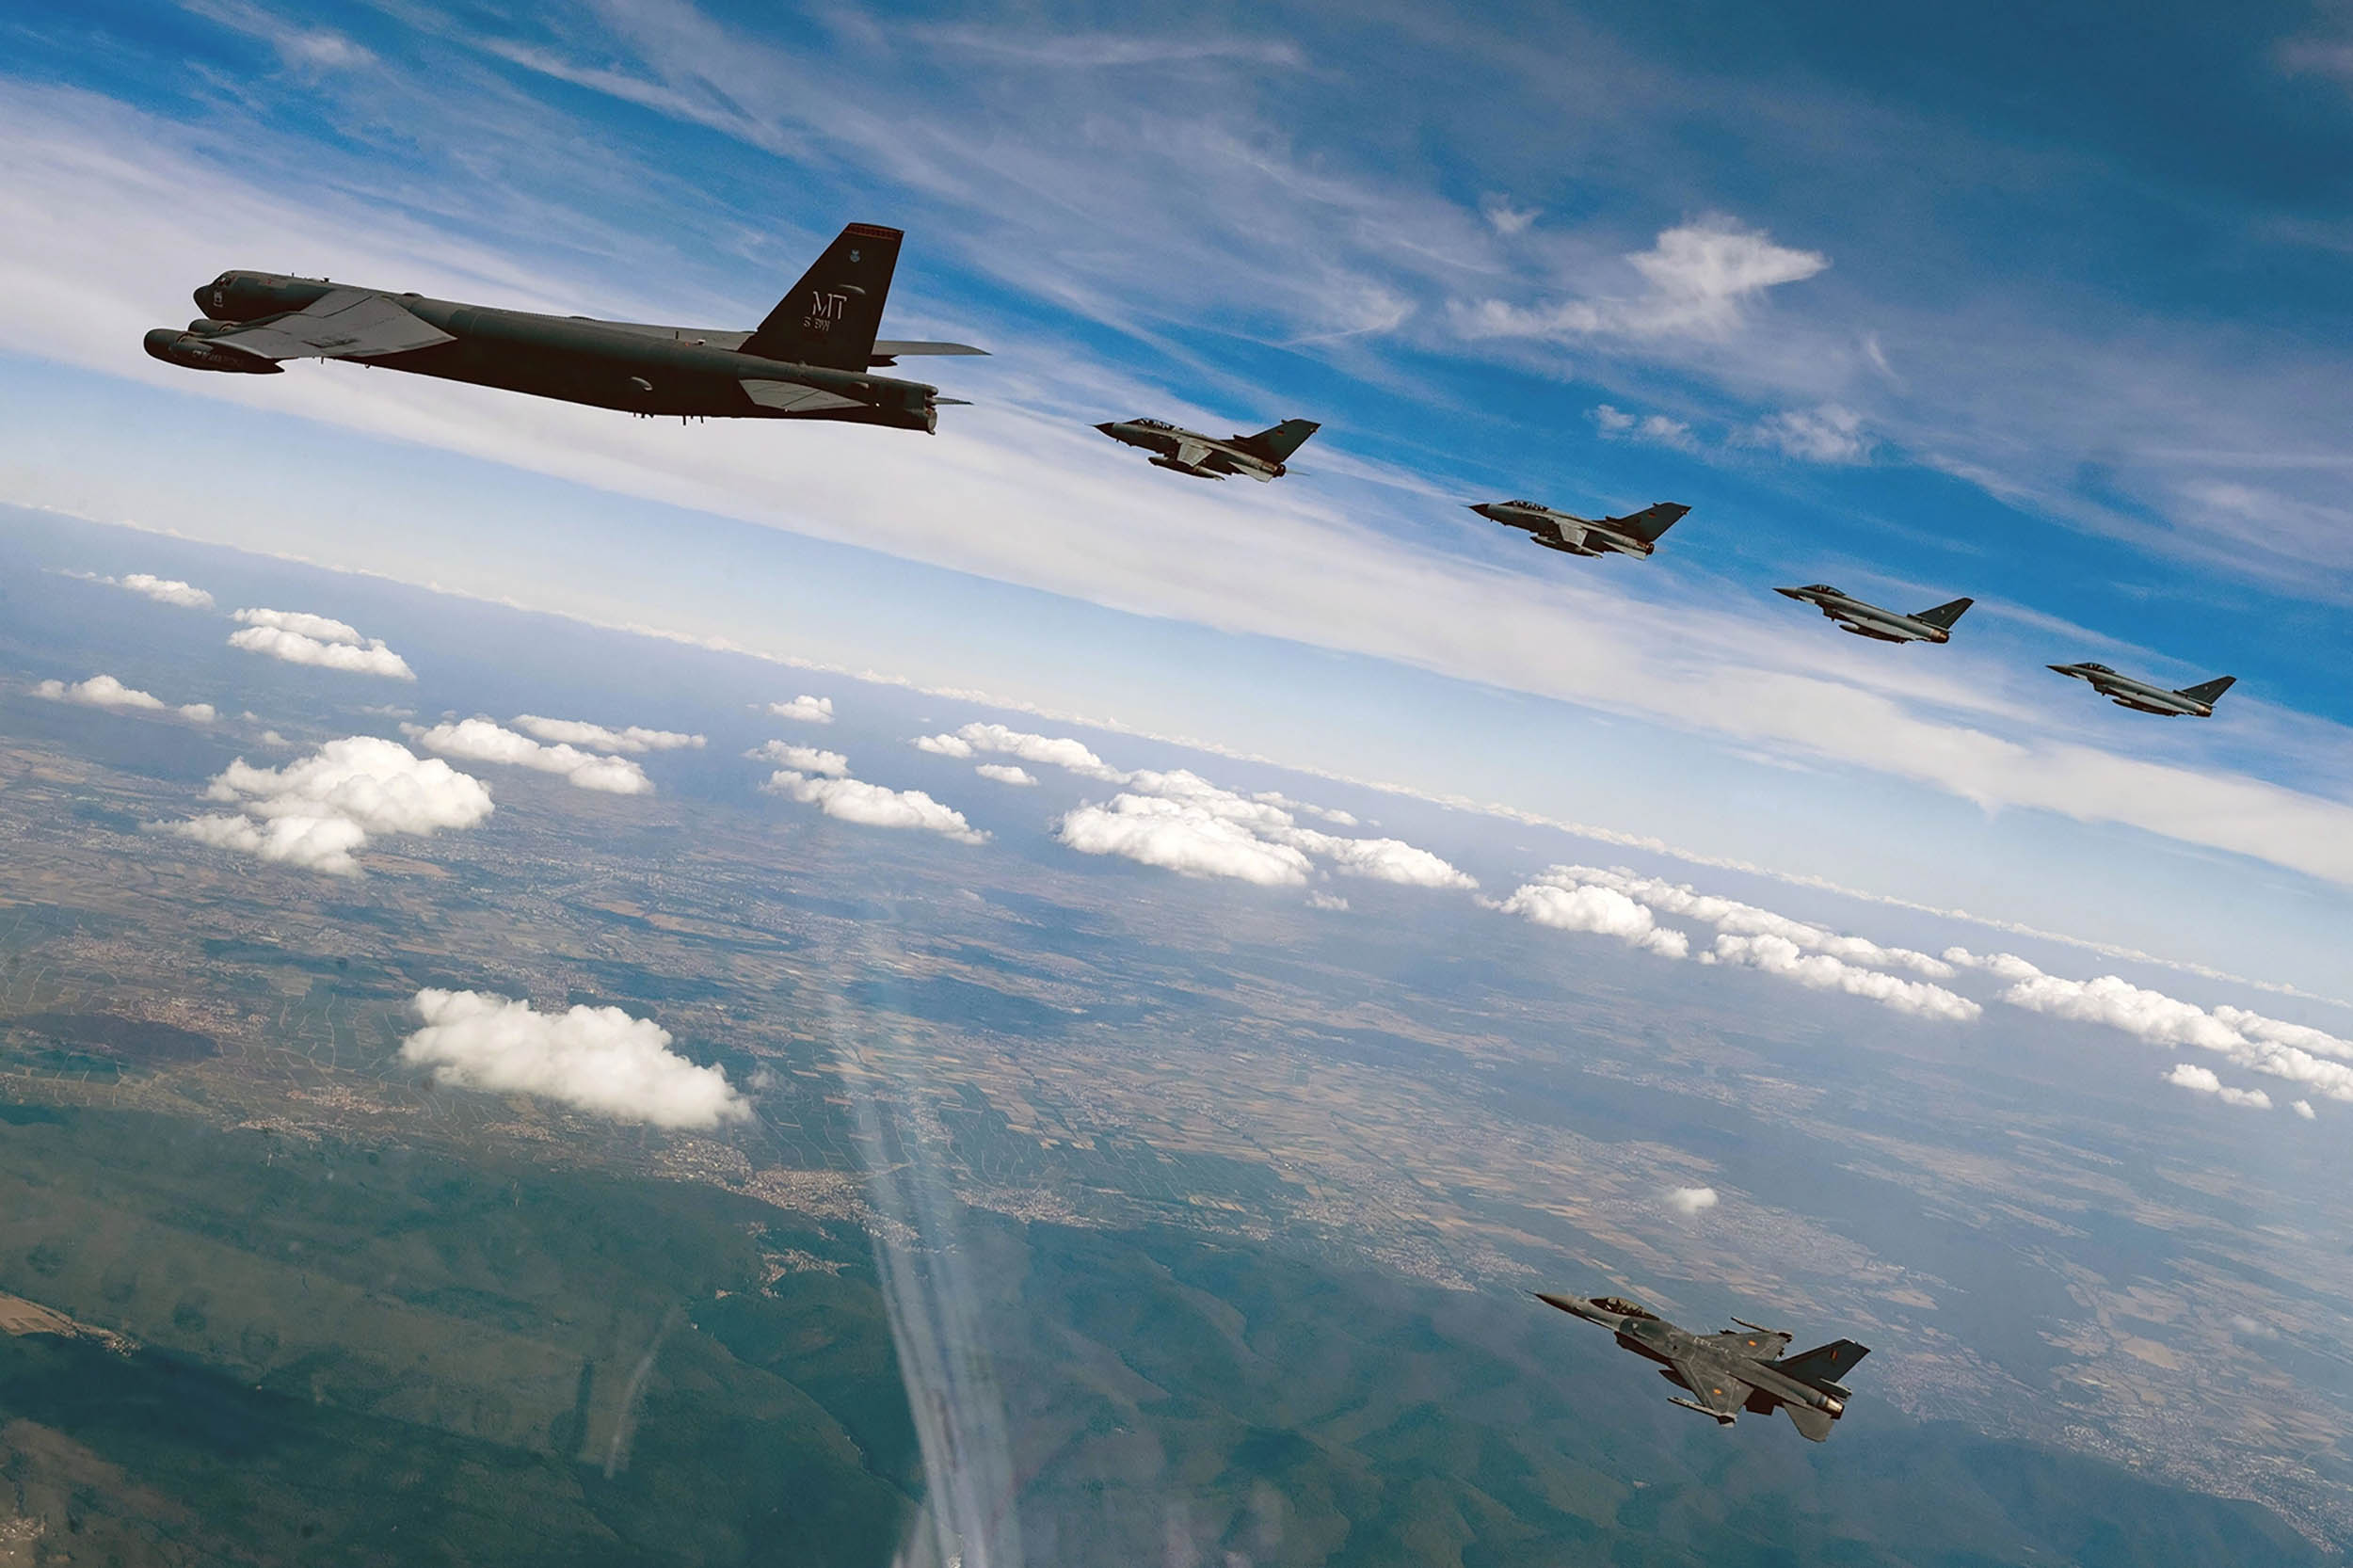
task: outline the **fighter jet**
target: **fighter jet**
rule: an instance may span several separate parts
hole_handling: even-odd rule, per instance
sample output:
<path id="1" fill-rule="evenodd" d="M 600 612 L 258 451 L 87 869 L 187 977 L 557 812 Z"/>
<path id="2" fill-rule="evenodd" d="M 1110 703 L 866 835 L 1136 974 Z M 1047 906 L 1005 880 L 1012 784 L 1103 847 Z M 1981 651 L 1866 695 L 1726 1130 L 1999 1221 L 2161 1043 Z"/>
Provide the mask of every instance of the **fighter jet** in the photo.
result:
<path id="1" fill-rule="evenodd" d="M 1801 1433 L 1814 1442 L 1825 1441 L 1851 1394 L 1838 1383 L 1868 1352 L 1865 1346 L 1842 1338 L 1794 1356 L 1784 1355 L 1793 1336 L 1734 1319 L 1737 1329 L 1703 1336 L 1685 1331 L 1632 1301 L 1609 1296 L 1591 1300 L 1540 1292 L 1538 1300 L 1612 1331 L 1620 1347 L 1660 1364 L 1660 1375 L 1694 1397 L 1671 1397 L 1672 1403 L 1712 1416 L 1721 1425 L 1731 1426 L 1742 1411 L 1768 1416 L 1777 1407 L 1785 1409 Z"/>
<path id="2" fill-rule="evenodd" d="M 1813 604 L 1844 631 L 1871 639 L 1898 644 L 1918 641 L 1941 644 L 1948 642 L 1952 626 L 1975 601 L 1966 597 L 1910 615 L 1892 611 L 1849 596 L 1831 585 L 1816 584 L 1802 587 L 1782 587 L 1774 590 L 1785 597 Z"/>
<path id="3" fill-rule="evenodd" d="M 1287 473 L 1286 460 L 1321 427 L 1318 422 L 1293 418 L 1255 435 L 1236 435 L 1222 440 L 1152 418 L 1101 423 L 1094 427 L 1112 440 L 1154 453 L 1151 464 L 1193 476 L 1219 480 L 1239 473 L 1265 484 Z"/>
<path id="4" fill-rule="evenodd" d="M 2121 708 L 2165 716 L 2211 716 L 2217 700 L 2234 683 L 2235 677 L 2227 676 L 2178 690 L 2168 690 L 2119 673 L 2101 663 L 2047 665 L 2052 671 L 2085 680 Z"/>
<path id="5" fill-rule="evenodd" d="M 149 355 L 177 366 L 218 372 L 277 375 L 287 359 L 342 360 L 645 415 L 824 420 L 933 431 L 940 405 L 963 403 L 927 384 L 869 374 L 908 356 L 984 354 L 961 344 L 878 341 L 875 336 L 903 238 L 899 229 L 849 224 L 759 328 L 748 331 L 616 322 L 513 311 L 271 273 L 232 270 L 194 292 L 201 315 L 184 331 L 157 328 L 143 340 Z"/>
<path id="6" fill-rule="evenodd" d="M 1535 544 L 1586 558 L 1616 553 L 1645 557 L 1652 555 L 1657 539 L 1689 511 L 1688 505 L 1663 502 L 1624 517 L 1591 520 L 1558 511 L 1529 501 L 1518 500 L 1502 503 L 1474 504 L 1468 509 L 1493 521 L 1527 531 Z"/>

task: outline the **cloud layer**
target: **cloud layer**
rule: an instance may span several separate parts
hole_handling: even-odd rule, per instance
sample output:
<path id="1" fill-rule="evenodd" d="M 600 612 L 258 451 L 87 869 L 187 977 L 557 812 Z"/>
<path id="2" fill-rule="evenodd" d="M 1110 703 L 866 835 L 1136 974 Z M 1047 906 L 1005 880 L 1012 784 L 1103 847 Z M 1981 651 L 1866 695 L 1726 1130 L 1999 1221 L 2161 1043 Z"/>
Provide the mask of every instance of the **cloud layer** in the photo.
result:
<path id="1" fill-rule="evenodd" d="M 551 745 L 504 728 L 488 718 L 478 717 L 424 728 L 410 725 L 402 727 L 412 739 L 428 749 L 469 760 L 520 766 L 562 776 L 574 787 L 616 794 L 641 794 L 652 792 L 654 786 L 638 763 L 629 759 L 596 755 L 564 744 Z"/>
<path id="2" fill-rule="evenodd" d="M 55 680 L 41 680 L 32 688 L 33 695 L 46 699 L 121 711 L 170 712 L 193 722 L 211 723 L 217 715 L 210 704 L 171 705 L 142 690 L 129 687 L 113 676 L 102 673 L 71 684 Z"/>
<path id="3" fill-rule="evenodd" d="M 206 798 L 238 806 L 243 815 L 215 815 L 158 826 L 178 836 L 334 874 L 359 875 L 355 855 L 375 836 L 390 834 L 429 835 L 441 829 L 470 827 L 488 818 L 493 809 L 490 792 L 481 782 L 437 759 L 421 759 L 397 743 L 366 735 L 329 742 L 315 752 L 278 769 L 254 768 L 239 759 L 211 782 Z"/>
<path id="4" fill-rule="evenodd" d="M 231 646 L 290 663 L 393 679 L 414 680 L 414 671 L 380 639 L 367 638 L 345 622 L 308 613 L 259 608 L 240 608 L 233 616 L 245 626 L 228 638 Z"/>
<path id="5" fill-rule="evenodd" d="M 535 1095 L 615 1121 L 678 1128 L 707 1128 L 750 1118 L 752 1111 L 718 1066 L 700 1066 L 670 1049 L 672 1034 L 650 1020 L 632 1017 L 617 1007 L 573 1006 L 563 1014 L 540 1014 L 527 1001 L 482 992 L 424 989 L 412 1004 L 424 1025 L 403 1042 L 398 1058 L 410 1066 L 430 1068 L 434 1082 L 445 1087 Z"/>

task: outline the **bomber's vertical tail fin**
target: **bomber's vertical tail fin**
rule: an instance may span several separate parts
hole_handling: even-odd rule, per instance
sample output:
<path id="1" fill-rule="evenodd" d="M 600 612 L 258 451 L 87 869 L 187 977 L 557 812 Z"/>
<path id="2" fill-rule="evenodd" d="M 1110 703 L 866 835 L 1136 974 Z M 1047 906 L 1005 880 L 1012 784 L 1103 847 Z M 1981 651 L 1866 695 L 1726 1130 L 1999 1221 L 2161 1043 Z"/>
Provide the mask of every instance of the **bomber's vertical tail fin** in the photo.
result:
<path id="1" fill-rule="evenodd" d="M 1625 527 L 1632 534 L 1647 542 L 1654 542 L 1688 513 L 1689 506 L 1673 503 L 1659 503 L 1627 516 L 1610 520 Z"/>
<path id="2" fill-rule="evenodd" d="M 1851 1340 L 1844 1338 L 1772 1363 L 1777 1369 L 1802 1382 L 1818 1385 L 1835 1384 L 1868 1353 L 1868 1348 Z"/>
<path id="3" fill-rule="evenodd" d="M 1973 599 L 1964 597 L 1942 605 L 1917 612 L 1914 618 L 1943 629 L 1949 629 L 1974 602 Z"/>
<path id="4" fill-rule="evenodd" d="M 903 237 L 901 230 L 854 222 L 845 229 L 741 347 L 743 353 L 775 360 L 864 372 L 868 368 Z"/>
<path id="5" fill-rule="evenodd" d="M 1257 434 L 1234 439 L 1232 444 L 1253 455 L 1277 464 L 1283 463 L 1321 427 L 1319 423 L 1303 419 L 1290 419 Z"/>
<path id="6" fill-rule="evenodd" d="M 2175 695 L 2204 704 L 2211 705 L 2225 692 L 2234 684 L 2235 677 L 2226 676 L 2196 685 L 2181 689 Z"/>

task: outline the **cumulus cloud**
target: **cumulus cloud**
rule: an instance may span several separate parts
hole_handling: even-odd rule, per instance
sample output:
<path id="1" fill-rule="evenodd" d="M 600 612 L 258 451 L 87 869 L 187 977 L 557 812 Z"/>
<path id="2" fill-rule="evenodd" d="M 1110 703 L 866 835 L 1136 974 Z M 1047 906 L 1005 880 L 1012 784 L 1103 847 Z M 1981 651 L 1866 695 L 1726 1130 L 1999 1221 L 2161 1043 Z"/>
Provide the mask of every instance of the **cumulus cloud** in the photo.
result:
<path id="1" fill-rule="evenodd" d="M 1024 762 L 1053 766 L 1099 782 L 1125 783 L 1129 776 L 1111 767 L 1080 741 L 1015 730 L 999 723 L 970 723 L 953 732 L 918 738 L 914 743 L 919 748 L 934 754 L 966 760 L 984 753 L 1011 756 Z"/>
<path id="2" fill-rule="evenodd" d="M 984 763 L 976 766 L 974 771 L 981 777 L 1015 787 L 1032 787 L 1038 783 L 1037 778 L 1020 766 L 1009 764 Z"/>
<path id="3" fill-rule="evenodd" d="M 922 829 L 975 845 L 985 840 L 988 835 L 974 829 L 961 814 L 920 791 L 900 791 L 849 777 L 809 777 L 795 770 L 776 771 L 764 787 L 805 804 L 814 804 L 826 815 L 870 826 Z"/>
<path id="4" fill-rule="evenodd" d="M 2315 1112 L 2308 1100 L 2298 1099 L 2291 1103 L 2291 1108 L 2299 1118 L 2310 1120 L 2315 1118 Z"/>
<path id="5" fill-rule="evenodd" d="M 2178 1064 L 2163 1077 L 2164 1081 L 2198 1093 L 2215 1096 L 2223 1103 L 2253 1109 L 2269 1110 L 2272 1102 L 2265 1092 L 2243 1090 L 2225 1085 L 2212 1069 L 2189 1064 Z"/>
<path id="6" fill-rule="evenodd" d="M 374 836 L 391 834 L 429 835 L 440 829 L 470 827 L 487 818 L 494 808 L 487 786 L 438 759 L 421 759 L 397 743 L 375 737 L 357 736 L 328 743 L 316 752 L 277 769 L 254 768 L 239 759 L 210 783 L 206 798 L 240 807 L 242 815 L 216 815 L 156 826 L 184 838 L 329 873 L 356 876 L 360 871 L 354 856 Z"/>
<path id="7" fill-rule="evenodd" d="M 704 747 L 706 736 L 629 726 L 618 729 L 589 722 L 550 718 L 533 714 L 521 714 L 513 721 L 514 727 L 540 741 L 610 753 L 628 753 Z"/>
<path id="8" fill-rule="evenodd" d="M 1462 328 L 1471 337 L 1539 337 L 1564 340 L 1609 338 L 1652 339 L 1676 337 L 1717 339 L 1728 337 L 1743 324 L 1748 311 L 1772 288 L 1812 278 L 1831 264 L 1824 254 L 1780 246 L 1766 232 L 1725 216 L 1713 216 L 1661 232 L 1651 248 L 1624 258 L 1646 283 L 1645 291 L 1633 296 L 1578 298 L 1544 306 L 1523 307 L 1491 300 L 1457 314 Z"/>
<path id="9" fill-rule="evenodd" d="M 790 720 L 817 724 L 830 724 L 834 722 L 834 705 L 831 698 L 803 694 L 787 702 L 773 702 L 766 705 L 766 710 L 771 715 Z"/>
<path id="10" fill-rule="evenodd" d="M 1806 951 L 1822 953 L 1850 965 L 1906 968 L 1938 981 L 1953 978 L 1954 965 L 1923 952 L 1841 934 L 1736 900 L 1700 893 L 1689 886 L 1638 874 L 1623 868 L 1603 869 L 1582 866 L 1557 866 L 1537 881 L 1561 887 L 1591 886 L 1621 893 L 1659 913 L 1702 920 L 1724 932 L 1749 936 L 1772 936 Z"/>
<path id="11" fill-rule="evenodd" d="M 1809 988 L 1837 991 L 1870 1000 L 1914 1016 L 1966 1022 L 1981 1016 L 1981 1004 L 1933 983 L 1907 980 L 1878 969 L 1863 968 L 1827 952 L 1803 951 L 1798 944 L 1780 935 L 1745 936 L 1728 932 L 1720 934 L 1711 952 L 1703 955 L 1703 961 L 1738 965 L 1791 980 Z"/>
<path id="12" fill-rule="evenodd" d="M 285 662 L 412 681 L 416 676 L 406 661 L 378 639 L 366 637 L 345 622 L 310 613 L 262 608 L 240 608 L 232 617 L 245 625 L 229 638 L 230 645 Z"/>
<path id="13" fill-rule="evenodd" d="M 120 577 L 73 572 L 67 574 L 86 580 L 120 587 L 160 602 L 184 608 L 206 609 L 213 607 L 215 600 L 211 594 L 184 581 L 161 578 L 146 573 L 132 573 Z"/>
<path id="14" fill-rule="evenodd" d="M 1675 1187 L 1667 1193 L 1669 1205 L 1687 1216 L 1695 1216 L 1718 1205 L 1720 1196 L 1712 1187 Z"/>
<path id="15" fill-rule="evenodd" d="M 1314 869 L 1305 854 L 1293 847 L 1263 840 L 1244 824 L 1194 804 L 1123 792 L 1105 805 L 1082 805 L 1065 815 L 1057 833 L 1060 841 L 1080 853 L 1117 856 L 1188 875 L 1229 877 L 1261 886 L 1305 886 Z"/>
<path id="16" fill-rule="evenodd" d="M 700 1066 L 672 1050 L 670 1032 L 615 1007 L 574 1006 L 561 1014 L 540 1014 L 529 1001 L 478 992 L 424 989 L 412 1004 L 424 1025 L 402 1043 L 398 1058 L 411 1066 L 429 1068 L 437 1085 L 541 1096 L 616 1121 L 679 1128 L 705 1128 L 751 1118 L 751 1109 L 718 1066 Z"/>
<path id="17" fill-rule="evenodd" d="M 1320 910 L 1338 912 L 1348 910 L 1350 906 L 1346 898 L 1319 890 L 1310 891 L 1306 901 L 1309 907 Z"/>
<path id="18" fill-rule="evenodd" d="M 1551 928 L 1611 936 L 1664 957 L 1682 958 L 1689 952 L 1689 937 L 1683 931 L 1659 926 L 1650 909 L 1615 888 L 1548 877 L 1523 886 L 1494 907 Z"/>
<path id="19" fill-rule="evenodd" d="M 654 785 L 636 762 L 628 759 L 596 755 L 568 744 L 548 745 L 479 716 L 454 723 L 446 722 L 428 728 L 406 724 L 402 729 L 425 748 L 469 760 L 524 767 L 563 776 L 573 786 L 601 792 L 638 794 L 651 792 Z"/>
<path id="20" fill-rule="evenodd" d="M 37 683 L 32 689 L 33 695 L 46 699 L 120 711 L 171 712 L 195 723 L 213 723 L 217 713 L 210 704 L 171 705 L 145 691 L 130 687 L 109 674 L 103 673 L 72 684 L 51 679 Z"/>
<path id="21" fill-rule="evenodd" d="M 745 754 L 749 760 L 771 761 L 799 773 L 839 777 L 848 776 L 848 760 L 840 753 L 772 740 Z"/>
<path id="22" fill-rule="evenodd" d="M 2353 1043 L 2322 1032 L 2227 1006 L 2209 1012 L 2196 1004 L 2134 984 L 2113 974 L 2081 982 L 2050 975 L 2013 955 L 1999 955 L 2015 980 L 2001 995 L 2005 1002 L 2029 1011 L 2115 1029 L 2156 1046 L 2188 1046 L 2217 1053 L 2241 1068 L 2289 1081 L 2335 1099 L 2353 1102 Z"/>
<path id="23" fill-rule="evenodd" d="M 1739 438 L 1745 444 L 1773 447 L 1791 458 L 1828 464 L 1849 464 L 1863 461 L 1871 449 L 1871 440 L 1864 431 L 1860 414 L 1837 405 L 1826 404 L 1812 410 L 1783 410 L 1763 420 L 1741 433 Z"/>

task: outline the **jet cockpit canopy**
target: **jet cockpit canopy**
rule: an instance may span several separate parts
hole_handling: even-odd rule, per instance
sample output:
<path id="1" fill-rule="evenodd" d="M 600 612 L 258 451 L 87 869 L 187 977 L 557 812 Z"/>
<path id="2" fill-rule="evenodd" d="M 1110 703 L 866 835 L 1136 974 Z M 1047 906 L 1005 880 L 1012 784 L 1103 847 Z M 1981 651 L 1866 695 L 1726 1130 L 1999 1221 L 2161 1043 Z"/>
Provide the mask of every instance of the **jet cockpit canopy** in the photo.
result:
<path id="1" fill-rule="evenodd" d="M 1641 1304 L 1624 1298 L 1605 1297 L 1594 1299 L 1593 1305 L 1621 1316 L 1656 1320 L 1658 1316 Z"/>

